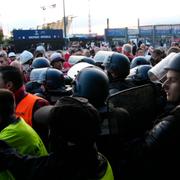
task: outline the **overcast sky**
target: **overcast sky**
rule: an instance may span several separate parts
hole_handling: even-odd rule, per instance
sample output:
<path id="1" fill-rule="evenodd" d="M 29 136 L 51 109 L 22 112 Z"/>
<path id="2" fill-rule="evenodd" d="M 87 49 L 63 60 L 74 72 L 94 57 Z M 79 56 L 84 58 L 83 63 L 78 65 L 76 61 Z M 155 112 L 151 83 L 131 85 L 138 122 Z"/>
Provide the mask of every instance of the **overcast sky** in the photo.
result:
<path id="1" fill-rule="evenodd" d="M 65 10 L 66 15 L 71 15 L 75 17 L 71 26 L 70 33 L 88 33 L 88 13 L 90 8 L 91 22 L 91 29 L 92 33 L 103 34 L 105 29 L 107 25 L 107 18 L 109 18 L 109 22 L 110 28 L 129 27 L 136 27 L 138 17 L 140 20 L 140 25 L 158 24 L 171 23 L 180 23 L 180 10 L 179 12 L 180 0 L 170 0 L 167 4 L 167 1 L 161 0 L 88 0 L 65 0 Z M 5 33 L 14 29 L 24 29 L 35 28 L 44 22 L 50 22 L 60 20 L 63 16 L 63 0 L 5 0 L 1 2 L 0 11 L 0 22 L 4 29 Z M 55 8 L 50 7 L 52 4 L 56 4 Z M 46 10 L 42 10 L 41 6 L 46 8 Z"/>

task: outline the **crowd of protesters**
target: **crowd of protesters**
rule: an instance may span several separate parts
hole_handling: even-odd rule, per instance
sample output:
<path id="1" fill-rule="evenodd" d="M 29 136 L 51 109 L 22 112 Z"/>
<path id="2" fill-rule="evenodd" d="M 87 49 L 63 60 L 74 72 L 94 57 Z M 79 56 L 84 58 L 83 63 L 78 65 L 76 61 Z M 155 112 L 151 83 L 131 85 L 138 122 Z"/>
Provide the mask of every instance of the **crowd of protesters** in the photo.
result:
<path id="1" fill-rule="evenodd" d="M 120 46 L 109 47 L 109 43 L 102 43 L 100 47 L 92 43 L 83 47 L 79 44 L 70 47 L 66 50 L 46 51 L 43 45 L 38 45 L 33 52 L 27 49 L 20 53 L 0 51 L 0 180 L 13 179 L 33 180 L 46 179 L 82 180 L 97 179 L 105 180 L 122 179 L 147 179 L 164 178 L 179 179 L 179 169 L 177 165 L 179 161 L 179 129 L 180 115 L 179 111 L 180 95 L 180 47 L 179 43 L 173 43 L 169 49 L 164 49 L 160 47 L 155 48 L 148 43 L 135 44 L 131 41 Z M 125 106 L 111 107 L 108 103 L 108 99 L 122 92 L 139 87 L 144 85 L 151 85 L 156 93 L 154 98 L 159 100 L 154 103 L 156 107 L 155 117 L 146 123 L 146 117 L 143 124 L 137 124 L 140 122 L 132 122 L 131 114 Z M 138 107 L 129 107 L 135 111 Z M 101 51 L 101 56 L 97 57 Z M 160 76 L 160 72 L 165 73 Z M 133 96 L 134 100 L 138 97 Z M 141 130 L 136 127 L 140 126 Z"/>

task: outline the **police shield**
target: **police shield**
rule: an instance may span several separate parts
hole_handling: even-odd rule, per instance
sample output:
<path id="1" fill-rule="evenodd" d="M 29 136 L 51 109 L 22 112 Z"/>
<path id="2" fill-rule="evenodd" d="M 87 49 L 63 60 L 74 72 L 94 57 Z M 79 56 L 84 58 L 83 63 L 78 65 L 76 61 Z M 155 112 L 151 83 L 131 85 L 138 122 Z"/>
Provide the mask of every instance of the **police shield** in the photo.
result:
<path id="1" fill-rule="evenodd" d="M 30 74 L 30 81 L 33 81 L 38 82 L 40 79 L 40 74 L 43 72 L 47 71 L 48 68 L 44 67 L 46 68 L 41 68 L 33 69 Z"/>
<path id="2" fill-rule="evenodd" d="M 95 62 L 98 63 L 102 63 L 102 64 L 111 56 L 113 56 L 111 55 L 115 52 L 111 51 L 98 51 L 94 57 Z"/>
<path id="3" fill-rule="evenodd" d="M 71 66 L 75 65 L 77 63 L 81 60 L 87 56 L 76 55 L 72 55 L 70 56 L 68 61 Z"/>
<path id="4" fill-rule="evenodd" d="M 136 133 L 136 135 L 138 135 L 144 132 L 149 128 L 151 127 L 152 123 L 156 116 L 156 92 L 155 87 L 151 84 L 145 84 L 147 85 L 142 85 L 118 92 L 108 97 L 107 101 L 108 111 L 112 112 L 114 108 L 118 107 L 127 110 L 130 116 L 131 122 L 132 132 L 130 133 Z"/>
<path id="5" fill-rule="evenodd" d="M 171 60 L 171 59 L 177 54 L 173 52 L 171 53 L 163 59 L 161 61 L 148 71 L 148 73 L 149 77 L 152 82 L 164 82 L 166 80 L 166 76 L 167 70 L 165 68 Z"/>
<path id="6" fill-rule="evenodd" d="M 93 65 L 85 62 L 82 62 L 78 63 L 74 65 L 68 70 L 67 75 L 74 80 L 79 72 L 80 71 L 83 69 L 87 67 L 91 67 L 95 65 Z"/>

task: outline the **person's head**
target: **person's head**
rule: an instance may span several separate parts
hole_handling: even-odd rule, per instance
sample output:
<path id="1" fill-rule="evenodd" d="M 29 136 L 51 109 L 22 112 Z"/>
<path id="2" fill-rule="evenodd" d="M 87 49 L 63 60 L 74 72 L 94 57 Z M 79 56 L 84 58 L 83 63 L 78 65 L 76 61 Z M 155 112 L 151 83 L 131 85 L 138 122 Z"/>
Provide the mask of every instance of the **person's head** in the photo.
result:
<path id="1" fill-rule="evenodd" d="M 61 54 L 61 53 L 56 52 L 54 53 L 50 56 L 50 62 L 53 68 L 55 68 L 61 70 L 63 69 L 63 64 L 65 60 L 63 58 Z"/>
<path id="2" fill-rule="evenodd" d="M 139 47 L 136 51 L 136 56 L 144 56 L 145 54 L 144 50 L 140 48 Z"/>
<path id="3" fill-rule="evenodd" d="M 8 59 L 5 57 L 0 55 L 0 66 L 5 66 L 9 65 Z"/>
<path id="4" fill-rule="evenodd" d="M 50 67 L 50 62 L 47 58 L 43 57 L 39 57 L 35 58 L 32 62 L 32 65 L 30 66 L 34 69 L 37 68 L 41 68 Z"/>
<path id="5" fill-rule="evenodd" d="M 165 68 L 167 70 L 167 74 L 166 76 L 167 78 L 163 85 L 163 87 L 165 91 L 167 96 L 167 100 L 170 102 L 179 104 L 180 102 L 180 53 L 177 53 L 171 60 Z"/>
<path id="6" fill-rule="evenodd" d="M 141 43 L 139 47 L 143 50 L 145 51 L 146 49 L 146 45 L 143 43 Z"/>
<path id="7" fill-rule="evenodd" d="M 33 54 L 29 51 L 25 50 L 20 54 L 19 59 L 19 60 L 22 65 L 26 65 L 26 64 L 30 65 L 31 64 L 33 59 Z"/>
<path id="8" fill-rule="evenodd" d="M 37 46 L 35 50 L 34 55 L 35 58 L 40 57 L 44 57 L 45 55 L 46 50 L 45 50 L 44 46 L 40 45 L 38 46 Z"/>
<path id="9" fill-rule="evenodd" d="M 84 49 L 82 54 L 83 56 L 90 57 L 91 56 L 90 51 L 91 50 L 85 49 Z"/>
<path id="10" fill-rule="evenodd" d="M 8 89 L 13 92 L 14 92 L 20 88 L 23 84 L 23 78 L 22 73 L 18 68 L 11 66 L 0 66 L 0 88 L 3 88 Z"/>
<path id="11" fill-rule="evenodd" d="M 7 57 L 2 54 L 0 54 L 0 66 L 4 66 L 9 65 L 9 63 Z"/>
<path id="12" fill-rule="evenodd" d="M 6 57 L 7 59 L 8 56 L 6 50 L 0 50 L 0 56 Z"/>
<path id="13" fill-rule="evenodd" d="M 50 132 L 49 134 L 50 136 L 51 151 L 56 152 L 60 149 L 63 150 L 62 148 L 72 148 L 74 147 L 83 149 L 89 147 L 93 147 L 97 136 L 99 132 L 99 125 L 100 119 L 98 111 L 89 103 L 87 99 L 80 97 L 63 97 L 58 100 L 54 106 L 45 106 L 41 108 L 35 112 L 34 117 L 35 121 L 42 121 L 49 124 Z"/>
<path id="14" fill-rule="evenodd" d="M 151 56 L 151 60 L 150 60 L 152 65 L 154 66 L 155 65 L 158 63 L 165 57 L 164 52 L 162 49 L 154 49 Z"/>
<path id="15" fill-rule="evenodd" d="M 19 69 L 20 69 L 21 72 L 23 72 L 23 68 L 19 61 L 17 60 L 15 60 L 11 62 L 10 65 L 11 66 L 13 66 Z"/>
<path id="16" fill-rule="evenodd" d="M 24 72 L 25 71 L 26 72 L 30 67 L 30 66 L 32 63 L 34 57 L 32 53 L 29 51 L 25 50 L 20 54 L 19 59 L 19 61 L 22 66 Z"/>
<path id="17" fill-rule="evenodd" d="M 7 123 L 3 121 L 6 121 L 13 116 L 14 116 L 15 108 L 15 102 L 14 97 L 12 92 L 6 89 L 0 88 L 0 124 L 5 123 Z"/>
<path id="18" fill-rule="evenodd" d="M 116 77 L 123 79 L 125 79 L 129 73 L 130 71 L 130 63 L 129 59 L 125 55 L 118 53 L 114 52 L 116 53 L 114 53 L 107 59 L 103 62 L 104 66 L 105 66 L 105 70 L 109 73 L 110 73 L 113 78 L 118 78 Z"/>
<path id="19" fill-rule="evenodd" d="M 150 64 L 146 59 L 144 56 L 140 56 L 133 58 L 133 59 L 130 64 L 130 68 L 133 68 L 137 66 L 146 64 Z"/>
<path id="20" fill-rule="evenodd" d="M 176 46 L 174 46 L 170 47 L 167 51 L 167 55 L 168 55 L 173 52 L 178 53 L 180 52 L 180 48 Z"/>
<path id="21" fill-rule="evenodd" d="M 94 57 L 96 53 L 94 49 L 91 49 L 90 52 L 90 56 L 93 57 Z"/>
<path id="22" fill-rule="evenodd" d="M 125 43 L 122 47 L 122 53 L 125 54 L 127 53 L 130 54 L 132 53 L 132 45 L 127 43 L 126 45 Z"/>
<path id="23" fill-rule="evenodd" d="M 105 72 L 101 69 L 97 67 L 93 66 L 94 67 L 87 67 L 82 69 L 77 75 L 73 85 L 73 96 L 75 96 L 84 97 L 88 99 L 90 103 L 94 105 L 95 107 L 99 107 L 103 106 L 109 93 L 109 81 L 108 77 Z"/>
<path id="24" fill-rule="evenodd" d="M 11 61 L 11 62 L 15 60 L 16 58 L 16 54 L 14 52 L 10 52 L 8 55 L 8 56 Z"/>
<path id="25" fill-rule="evenodd" d="M 171 45 L 171 47 L 179 47 L 179 43 L 177 42 L 172 42 Z"/>
<path id="26" fill-rule="evenodd" d="M 137 84 L 140 84 L 149 83 L 150 81 L 148 74 L 148 72 L 152 67 L 152 66 L 148 64 L 143 64 L 145 65 L 140 65 L 133 68 L 130 70 L 134 71 L 134 74 L 131 76 L 130 76 L 133 81 Z"/>
<path id="27" fill-rule="evenodd" d="M 44 68 L 42 69 L 46 69 L 42 71 L 39 76 L 38 83 L 42 84 L 47 92 L 54 90 L 60 90 L 64 91 L 65 89 L 65 84 L 64 77 L 63 73 L 59 70 L 54 68 Z"/>

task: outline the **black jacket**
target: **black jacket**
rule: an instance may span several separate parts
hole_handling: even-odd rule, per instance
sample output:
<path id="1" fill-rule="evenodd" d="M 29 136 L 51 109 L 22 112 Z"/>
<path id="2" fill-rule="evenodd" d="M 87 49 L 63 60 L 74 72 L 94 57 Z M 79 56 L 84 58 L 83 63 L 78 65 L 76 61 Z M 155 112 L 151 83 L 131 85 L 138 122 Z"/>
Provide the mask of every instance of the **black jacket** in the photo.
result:
<path id="1" fill-rule="evenodd" d="M 132 141 L 127 143 L 124 153 L 124 159 L 121 159 L 120 163 L 120 167 L 122 174 L 123 179 L 133 179 L 131 178 L 138 179 L 162 179 L 166 178 L 175 179 L 180 179 L 179 167 L 178 165 L 180 161 L 180 106 L 176 106 L 169 114 L 157 121 L 153 128 L 149 131 L 146 134 L 143 138 L 135 139 Z"/>
<path id="2" fill-rule="evenodd" d="M 0 168 L 1 170 L 5 169 L 9 169 L 13 175 L 17 180 L 75 180 L 90 180 L 99 179 L 105 175 L 107 168 L 108 163 L 104 156 L 100 154 L 93 150 L 88 152 L 80 152 L 79 150 L 75 149 L 68 150 L 56 153 L 53 153 L 48 156 L 41 157 L 37 157 L 23 156 L 18 155 L 16 151 L 10 148 L 2 148 L 2 140 L 0 143 L 1 150 L 0 153 Z"/>
<path id="3" fill-rule="evenodd" d="M 120 91 L 134 87 L 135 85 L 132 80 L 128 79 L 117 78 L 113 79 L 112 79 L 109 84 L 109 91 L 110 95 L 111 95 L 119 91 Z"/>

